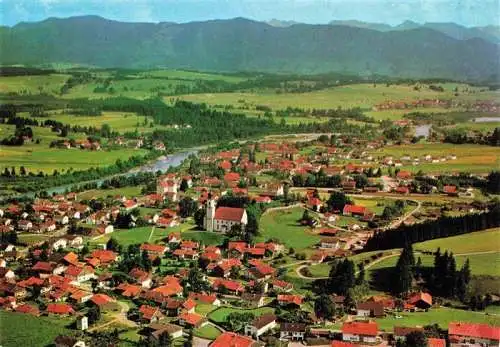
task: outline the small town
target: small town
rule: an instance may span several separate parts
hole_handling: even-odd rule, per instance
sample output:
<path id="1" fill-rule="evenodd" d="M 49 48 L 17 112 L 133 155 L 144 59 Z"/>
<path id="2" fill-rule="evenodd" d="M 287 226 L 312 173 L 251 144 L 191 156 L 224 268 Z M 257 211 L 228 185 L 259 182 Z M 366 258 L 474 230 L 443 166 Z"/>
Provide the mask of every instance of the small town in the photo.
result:
<path id="1" fill-rule="evenodd" d="M 86 346 L 89 338 L 107 341 L 129 338 L 148 346 L 163 346 L 189 343 L 196 346 L 323 345 L 343 347 L 405 345 L 407 339 L 420 346 L 424 339 L 430 347 L 497 346 L 500 341 L 500 328 L 487 322 L 499 320 L 481 311 L 500 303 L 494 287 L 471 288 L 473 263 L 467 257 L 486 252 L 470 252 L 462 256 L 446 249 L 446 243 L 434 249 L 421 242 L 438 237 L 458 237 L 465 232 L 492 228 L 487 233 L 497 234 L 499 204 L 485 199 L 480 188 L 494 178 L 481 176 L 427 175 L 422 172 L 399 169 L 403 165 L 459 160 L 455 154 L 440 158 L 429 154 L 392 156 L 381 155 L 388 141 L 370 141 L 333 135 L 228 144 L 225 148 L 212 147 L 190 156 L 166 172 L 135 175 L 141 184 L 140 192 L 127 194 L 127 182 L 123 176 L 110 181 L 107 187 L 87 189 L 75 185 L 75 190 L 36 198 L 32 203 L 11 203 L 0 210 L 0 227 L 2 232 L 0 302 L 2 309 L 37 317 L 56 318 L 67 323 L 69 334 L 56 336 L 55 346 Z M 477 322 L 461 321 L 459 312 L 476 311 Z M 448 315 L 444 323 L 427 324 L 435 314 Z M 460 229 L 453 225 L 452 217 L 462 219 Z M 396 268 L 376 266 L 387 261 Z M 397 233 L 405 233 L 405 237 L 386 237 Z"/>

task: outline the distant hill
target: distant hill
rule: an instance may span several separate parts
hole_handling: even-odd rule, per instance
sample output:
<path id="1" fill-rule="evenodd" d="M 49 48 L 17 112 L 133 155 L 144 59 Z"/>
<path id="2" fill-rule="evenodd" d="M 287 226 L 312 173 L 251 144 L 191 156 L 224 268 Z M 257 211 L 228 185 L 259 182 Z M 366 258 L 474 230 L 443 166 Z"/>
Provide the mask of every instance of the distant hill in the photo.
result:
<path id="1" fill-rule="evenodd" d="M 241 18 L 177 24 L 173 23 L 128 23 L 109 20 L 95 16 L 85 16 L 63 19 L 51 18 L 37 23 L 21 23 L 11 28 L 0 28 L 1 63 L 35 65 L 57 63 L 66 63 L 87 66 L 144 68 L 161 67 L 192 69 L 212 71 L 251 71 L 308 73 L 337 72 L 362 75 L 378 74 L 391 76 L 419 78 L 427 77 L 478 80 L 490 78 L 498 69 L 498 45 L 480 38 L 458 40 L 433 29 L 425 27 L 409 30 L 394 30 L 385 32 L 343 25 L 319 25 L 297 24 L 286 27 L 277 27 L 264 23 Z"/>
<path id="2" fill-rule="evenodd" d="M 407 20 L 396 26 L 392 26 L 387 24 L 363 22 L 364 21 L 348 20 L 335 20 L 328 23 L 332 25 L 343 25 L 380 31 L 382 32 L 407 30 L 411 30 L 421 28 L 427 28 L 435 30 L 459 40 L 466 40 L 476 38 L 480 38 L 493 43 L 498 44 L 500 43 L 500 27 L 496 26 L 476 27 L 467 27 L 459 25 L 455 23 L 427 23 L 421 24 Z"/>
<path id="3" fill-rule="evenodd" d="M 292 25 L 299 24 L 301 23 L 294 21 L 287 21 L 275 19 L 274 18 L 266 22 L 268 24 L 274 27 L 288 27 Z"/>

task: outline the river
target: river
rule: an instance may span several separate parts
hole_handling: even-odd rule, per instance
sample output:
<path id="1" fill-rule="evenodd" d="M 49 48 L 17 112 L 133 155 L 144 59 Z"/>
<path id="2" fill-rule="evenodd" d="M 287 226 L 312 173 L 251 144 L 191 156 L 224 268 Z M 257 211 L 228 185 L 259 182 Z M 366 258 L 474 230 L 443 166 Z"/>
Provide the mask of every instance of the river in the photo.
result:
<path id="1" fill-rule="evenodd" d="M 157 159 L 152 163 L 146 164 L 142 166 L 134 168 L 128 172 L 116 175 L 104 177 L 100 179 L 81 182 L 58 186 L 46 189 L 49 195 L 55 194 L 59 194 L 64 193 L 68 189 L 76 185 L 90 183 L 96 183 L 99 187 L 102 183 L 102 182 L 112 177 L 123 176 L 127 176 L 135 174 L 139 172 L 149 172 L 166 171 L 171 167 L 180 165 L 183 161 L 191 155 L 198 153 L 199 149 L 188 149 L 190 150 L 185 150 L 174 153 L 167 156 L 163 156 Z M 26 194 L 28 196 L 34 196 L 35 192 Z"/>

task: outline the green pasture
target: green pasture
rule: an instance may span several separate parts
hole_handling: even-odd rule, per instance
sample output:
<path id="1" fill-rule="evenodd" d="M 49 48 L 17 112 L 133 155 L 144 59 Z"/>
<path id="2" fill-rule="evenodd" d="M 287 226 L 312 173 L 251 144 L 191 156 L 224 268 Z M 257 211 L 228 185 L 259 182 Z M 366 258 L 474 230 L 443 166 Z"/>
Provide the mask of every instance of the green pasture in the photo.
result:
<path id="1" fill-rule="evenodd" d="M 295 208 L 282 210 L 272 211 L 262 216 L 260 222 L 260 235 L 257 239 L 260 241 L 265 241 L 271 238 L 278 239 L 288 247 L 292 247 L 298 250 L 306 248 L 315 245 L 320 239 L 317 235 L 313 235 L 309 232 L 307 227 L 301 226 L 298 221 L 302 216 L 304 209 L 297 207 Z"/>
<path id="2" fill-rule="evenodd" d="M 235 312 L 244 313 L 252 313 L 256 316 L 260 316 L 264 314 L 270 313 L 274 313 L 274 308 L 268 307 L 264 307 L 253 309 L 242 309 L 230 307 L 223 307 L 211 312 L 208 316 L 209 319 L 217 324 L 224 323 L 229 315 L 230 314 Z"/>
<path id="3" fill-rule="evenodd" d="M 0 77 L 0 94 L 16 93 L 22 95 L 59 94 L 62 87 L 70 76 L 66 74 L 53 74 L 49 75 L 19 76 Z"/>
<path id="4" fill-rule="evenodd" d="M 28 314 L 0 311 L 0 344 L 4 347 L 31 346 L 44 346 L 51 345 L 58 335 L 71 335 L 72 331 L 68 327 L 71 323 L 71 318 L 55 317 L 36 317 Z"/>

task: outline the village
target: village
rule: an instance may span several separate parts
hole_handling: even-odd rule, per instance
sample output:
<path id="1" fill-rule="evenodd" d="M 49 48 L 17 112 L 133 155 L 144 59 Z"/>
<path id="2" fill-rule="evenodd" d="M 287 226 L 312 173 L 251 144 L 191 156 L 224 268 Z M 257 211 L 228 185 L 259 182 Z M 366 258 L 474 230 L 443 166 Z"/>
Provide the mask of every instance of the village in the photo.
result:
<path id="1" fill-rule="evenodd" d="M 187 345 L 220 347 L 301 344 L 339 347 L 404 345 L 406 339 L 412 339 L 412 345 L 436 347 L 499 346 L 500 328 L 489 322 L 487 313 L 477 313 L 473 321 L 465 321 L 451 314 L 447 325 L 431 326 L 415 318 L 442 311 L 445 304 L 458 312 L 456 301 L 431 290 L 432 286 L 416 274 L 420 269 L 413 265 L 414 278 L 399 294 L 391 293 L 389 279 L 368 279 L 367 270 L 388 258 L 403 258 L 408 244 L 378 248 L 375 242 L 381 234 L 437 223 L 447 218 L 475 216 L 486 219 L 494 208 L 481 189 L 490 179 L 485 175 L 430 174 L 417 170 L 421 163 L 442 164 L 461 159 L 454 154 L 385 154 L 386 142 L 322 134 L 315 139 L 268 141 L 233 144 L 227 148 L 210 148 L 186 159 L 181 166 L 159 173 L 136 194 L 120 194 L 120 188 L 69 191 L 37 198 L 31 203 L 11 203 L 0 208 L 0 230 L 2 237 L 0 256 L 0 303 L 1 309 L 41 318 L 59 317 L 72 326 L 54 339 L 55 346 L 91 346 L 90 338 L 102 333 L 152 346 Z M 439 249 L 426 250 L 414 244 L 416 255 L 440 258 Z M 493 290 L 486 306 L 499 304 Z M 419 242 L 433 239 L 420 233 Z M 487 229 L 486 225 L 466 232 Z M 373 286 L 390 289 L 373 291 Z"/>

